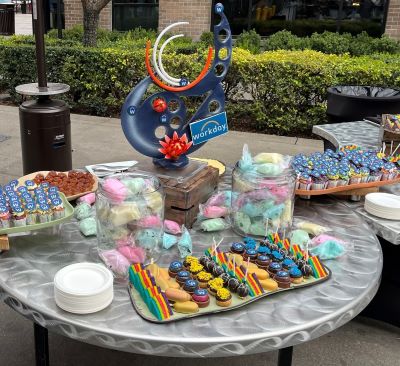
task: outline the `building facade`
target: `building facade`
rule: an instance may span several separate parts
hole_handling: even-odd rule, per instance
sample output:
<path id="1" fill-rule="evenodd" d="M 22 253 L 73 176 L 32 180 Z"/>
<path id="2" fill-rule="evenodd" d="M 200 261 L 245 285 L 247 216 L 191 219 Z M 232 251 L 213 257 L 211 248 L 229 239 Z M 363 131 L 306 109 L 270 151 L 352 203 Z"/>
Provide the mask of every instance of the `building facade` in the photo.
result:
<path id="1" fill-rule="evenodd" d="M 191 24 L 175 31 L 181 31 L 194 39 L 199 39 L 202 33 L 210 30 L 214 22 L 212 9 L 215 2 L 223 3 L 234 34 L 240 34 L 243 30 L 254 29 L 264 37 L 283 29 L 287 29 L 298 35 L 309 35 L 314 32 L 333 31 L 349 32 L 355 34 L 365 31 L 371 35 L 378 36 L 384 33 L 400 40 L 400 0 L 248 0 L 121 0 L 111 0 L 101 13 L 100 24 L 102 28 L 124 31 L 138 27 L 148 28 L 161 30 L 171 23 L 185 20 Z M 82 24 L 82 9 L 81 0 L 64 0 L 65 27 L 70 28 L 77 24 Z"/>

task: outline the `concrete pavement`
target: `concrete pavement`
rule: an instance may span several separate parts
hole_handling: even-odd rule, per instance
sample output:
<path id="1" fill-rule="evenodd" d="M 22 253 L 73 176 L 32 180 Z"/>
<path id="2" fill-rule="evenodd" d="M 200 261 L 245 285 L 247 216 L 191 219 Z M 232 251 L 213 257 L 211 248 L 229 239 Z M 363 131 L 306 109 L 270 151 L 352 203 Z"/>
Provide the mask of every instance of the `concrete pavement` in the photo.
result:
<path id="1" fill-rule="evenodd" d="M 26 14 L 16 13 L 15 16 L 15 34 L 18 35 L 31 35 L 33 34 L 32 27 L 32 14 Z"/>
<path id="2" fill-rule="evenodd" d="M 308 343 L 295 347 L 293 366 L 323 365 L 328 366 L 398 366 L 400 362 L 400 329 L 363 318 L 357 318 L 335 331 Z M 246 357 L 201 360 L 193 359 L 155 358 L 118 352 L 100 348 L 82 343 L 54 334 L 50 334 L 50 357 L 52 366 L 87 366 L 95 364 L 99 366 L 130 366 L 136 364 L 146 366 L 152 366 L 158 364 L 180 366 L 186 365 L 197 366 L 258 366 L 275 365 L 277 360 L 277 352 Z M 103 118 L 79 115 L 72 115 L 73 166 L 77 168 L 92 163 L 137 159 L 139 155 L 130 146 L 124 137 L 118 119 Z M 200 157 L 215 158 L 230 164 L 236 162 L 240 156 L 243 143 L 247 142 L 254 153 L 264 151 L 292 154 L 322 150 L 323 146 L 321 141 L 235 132 L 229 134 L 210 142 L 193 155 Z M 31 322 L 18 315 L 4 304 L 0 304 L 0 366 L 34 366 L 33 329 Z M 0 184 L 4 184 L 12 178 L 19 177 L 22 173 L 19 130 L 18 109 L 14 107 L 0 106 Z"/>
<path id="3" fill-rule="evenodd" d="M 105 118 L 83 115 L 71 114 L 71 122 L 73 157 L 73 167 L 78 168 L 90 164 L 144 158 L 132 148 L 125 138 L 120 125 L 120 120 L 113 118 Z M 316 140 L 288 137 L 265 135 L 232 131 L 225 135 L 211 141 L 190 156 L 218 159 L 228 164 L 233 164 L 240 158 L 243 144 L 248 142 L 250 149 L 253 153 L 262 152 L 277 152 L 287 154 L 296 154 L 300 152 L 311 152 L 323 149 L 322 141 Z M 8 157 L 0 162 L 0 184 L 6 183 L 9 179 L 21 176 L 22 172 L 18 108 L 0 105 L 0 135 L 5 136 L 4 142 L 0 142 L 0 156 Z"/>

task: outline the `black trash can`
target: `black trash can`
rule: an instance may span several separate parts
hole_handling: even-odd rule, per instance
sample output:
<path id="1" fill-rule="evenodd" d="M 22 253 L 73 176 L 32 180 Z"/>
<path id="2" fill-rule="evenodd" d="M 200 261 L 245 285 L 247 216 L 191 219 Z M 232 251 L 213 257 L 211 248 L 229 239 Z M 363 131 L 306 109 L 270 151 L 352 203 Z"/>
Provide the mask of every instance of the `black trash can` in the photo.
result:
<path id="1" fill-rule="evenodd" d="M 40 99 L 26 101 L 20 105 L 20 126 L 23 167 L 24 174 L 28 174 L 42 170 L 50 170 L 67 171 L 72 169 L 71 140 L 71 127 L 69 107 L 61 100 Z"/>
<path id="2" fill-rule="evenodd" d="M 400 113 L 400 89 L 366 86 L 343 86 L 328 87 L 327 108 L 328 123 L 335 123 L 362 120 L 368 117 L 379 117 L 383 114 L 396 114 Z"/>
<path id="3" fill-rule="evenodd" d="M 11 3 L 0 4 L 0 35 L 11 35 L 15 34 L 15 8 L 14 4 L 10 2 Z"/>

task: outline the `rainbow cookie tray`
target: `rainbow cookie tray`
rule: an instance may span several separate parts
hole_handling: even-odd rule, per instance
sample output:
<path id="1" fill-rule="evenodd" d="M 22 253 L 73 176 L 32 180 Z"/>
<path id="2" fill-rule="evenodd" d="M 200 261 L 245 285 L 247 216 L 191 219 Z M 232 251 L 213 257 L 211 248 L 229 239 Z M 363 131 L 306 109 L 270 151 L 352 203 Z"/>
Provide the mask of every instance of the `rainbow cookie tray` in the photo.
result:
<path id="1" fill-rule="evenodd" d="M 276 234 L 270 234 L 263 240 L 258 242 L 252 238 L 244 238 L 242 242 L 232 243 L 227 251 L 221 250 L 218 245 L 207 249 L 202 257 L 187 256 L 183 261 L 173 261 L 168 268 L 163 268 L 154 263 L 147 266 L 140 264 L 133 264 L 129 270 L 129 293 L 134 307 L 141 317 L 155 323 L 165 323 L 193 317 L 236 309 L 273 294 L 315 285 L 330 279 L 331 271 L 321 262 L 317 256 L 312 256 L 304 251 L 297 245 L 291 245 L 288 239 L 282 239 Z"/>

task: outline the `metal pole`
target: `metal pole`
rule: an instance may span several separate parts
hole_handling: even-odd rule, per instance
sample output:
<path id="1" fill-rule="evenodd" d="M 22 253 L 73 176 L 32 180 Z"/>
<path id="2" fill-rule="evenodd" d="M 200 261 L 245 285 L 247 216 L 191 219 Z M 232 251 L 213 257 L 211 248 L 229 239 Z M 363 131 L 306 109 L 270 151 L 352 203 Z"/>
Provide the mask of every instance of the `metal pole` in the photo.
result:
<path id="1" fill-rule="evenodd" d="M 57 20 L 58 38 L 61 39 L 62 39 L 62 23 L 61 12 L 62 2 L 61 0 L 57 0 Z"/>
<path id="2" fill-rule="evenodd" d="M 283 348 L 279 350 L 278 359 L 278 366 L 291 366 L 292 364 L 293 346 L 288 347 L 284 348 Z"/>
<path id="3" fill-rule="evenodd" d="M 389 0 L 385 0 L 384 2 L 383 17 L 382 21 L 381 30 L 382 34 L 384 34 L 386 30 L 386 25 L 387 19 L 389 8 Z"/>
<path id="4" fill-rule="evenodd" d="M 48 335 L 48 330 L 40 325 L 34 322 L 34 334 L 35 350 L 36 366 L 49 366 L 49 356 Z"/>
<path id="5" fill-rule="evenodd" d="M 38 84 L 39 88 L 47 88 L 47 81 L 45 59 L 44 31 L 43 0 L 32 0 L 33 10 L 33 25 L 35 38 L 36 52 L 36 59 L 38 78 Z"/>
<path id="6" fill-rule="evenodd" d="M 252 0 L 249 0 L 248 16 L 248 20 L 247 29 L 250 30 L 251 28 L 251 24 L 252 8 Z"/>
<path id="7" fill-rule="evenodd" d="M 340 0 L 339 3 L 338 15 L 337 20 L 336 32 L 340 33 L 342 17 L 343 5 L 343 0 Z"/>

